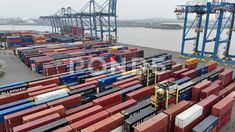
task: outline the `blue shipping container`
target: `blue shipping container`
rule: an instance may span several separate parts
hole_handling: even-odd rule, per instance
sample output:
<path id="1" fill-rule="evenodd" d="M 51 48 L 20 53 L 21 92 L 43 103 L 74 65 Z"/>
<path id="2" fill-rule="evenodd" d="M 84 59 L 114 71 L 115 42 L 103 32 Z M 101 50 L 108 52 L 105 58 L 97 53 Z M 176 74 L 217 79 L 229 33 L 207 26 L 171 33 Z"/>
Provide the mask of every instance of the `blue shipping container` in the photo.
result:
<path id="1" fill-rule="evenodd" d="M 217 117 L 211 115 L 209 116 L 205 119 L 192 129 L 192 132 L 209 132 L 216 127 L 217 127 L 218 119 Z"/>

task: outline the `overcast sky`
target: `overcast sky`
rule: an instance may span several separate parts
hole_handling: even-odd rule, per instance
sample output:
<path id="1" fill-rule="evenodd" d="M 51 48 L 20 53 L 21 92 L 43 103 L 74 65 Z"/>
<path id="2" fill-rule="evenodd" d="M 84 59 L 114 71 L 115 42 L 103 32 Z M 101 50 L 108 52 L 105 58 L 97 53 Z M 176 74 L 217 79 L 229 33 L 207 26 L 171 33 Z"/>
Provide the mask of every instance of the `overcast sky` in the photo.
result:
<path id="1" fill-rule="evenodd" d="M 83 5 L 89 1 L 90 0 L 0 0 L 0 17 L 8 18 L 13 17 L 33 18 L 37 17 L 41 15 L 49 15 L 53 14 L 62 7 L 66 7 L 70 6 L 77 11 L 79 11 Z M 118 14 L 119 18 L 117 19 L 134 19 L 155 18 L 175 18 L 174 10 L 177 4 L 182 4 L 186 1 L 184 0 L 118 0 Z M 103 3 L 101 2 L 106 0 L 96 0 L 99 3 Z"/>

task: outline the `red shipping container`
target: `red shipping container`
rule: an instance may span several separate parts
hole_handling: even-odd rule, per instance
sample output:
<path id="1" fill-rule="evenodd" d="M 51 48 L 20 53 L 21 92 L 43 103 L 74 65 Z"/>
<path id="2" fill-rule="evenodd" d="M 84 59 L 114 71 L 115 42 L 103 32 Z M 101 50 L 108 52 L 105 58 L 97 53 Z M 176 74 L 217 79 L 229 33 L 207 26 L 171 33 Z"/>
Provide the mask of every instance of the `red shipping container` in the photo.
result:
<path id="1" fill-rule="evenodd" d="M 22 118 L 24 123 L 30 122 L 37 119 L 48 116 L 49 115 L 56 113 L 59 113 L 60 117 L 64 117 L 65 115 L 65 111 L 64 106 L 60 105 L 61 106 L 58 106 L 45 110 L 35 113 L 34 113 L 30 115 L 25 116 Z"/>
<path id="2" fill-rule="evenodd" d="M 19 126 L 14 127 L 13 130 L 15 132 L 24 132 L 29 131 L 31 130 L 47 124 L 55 121 L 59 119 L 60 119 L 60 115 L 57 113 L 53 114 L 52 114 L 42 118 L 40 118 L 31 122 L 25 123 Z"/>
<path id="3" fill-rule="evenodd" d="M 221 100 L 228 95 L 229 95 L 229 90 L 225 88 L 225 89 L 220 90 L 218 96 L 219 100 Z"/>
<path id="4" fill-rule="evenodd" d="M 48 76 L 53 75 L 57 73 L 56 68 L 55 66 L 48 65 L 43 67 L 43 72 L 45 76 Z"/>
<path id="5" fill-rule="evenodd" d="M 167 114 L 161 113 L 158 114 L 144 122 L 136 126 L 134 129 L 135 132 L 167 132 L 168 126 L 168 118 L 169 118 Z"/>
<path id="6" fill-rule="evenodd" d="M 58 87 L 54 87 L 42 90 L 33 92 L 28 94 L 29 97 L 34 97 L 38 95 L 39 95 L 50 92 L 62 89 L 67 88 L 66 86 L 56 86 Z"/>
<path id="7" fill-rule="evenodd" d="M 226 116 L 230 115 L 231 118 L 231 114 L 233 105 L 233 98 L 231 96 L 227 96 L 212 107 L 212 115 L 218 117 L 219 119 L 218 128 L 221 128 L 223 125 L 224 124 L 223 121 L 227 119 L 225 118 L 229 118 Z"/>
<path id="8" fill-rule="evenodd" d="M 190 65 L 185 65 L 185 69 L 186 68 L 190 70 L 197 68 L 197 64 L 192 64 Z"/>
<path id="9" fill-rule="evenodd" d="M 197 103 L 197 105 L 204 107 L 203 108 L 203 117 L 206 117 L 210 115 L 211 113 L 212 106 L 216 104 L 217 103 L 219 99 L 218 96 L 215 95 L 211 95 L 206 98 Z"/>
<path id="10" fill-rule="evenodd" d="M 92 107 L 85 110 L 71 115 L 65 118 L 70 124 L 83 119 L 90 116 L 95 114 L 103 110 L 104 109 L 100 106 L 99 105 Z"/>
<path id="11" fill-rule="evenodd" d="M 219 62 L 214 61 L 213 62 L 209 62 L 208 66 L 207 64 L 208 68 L 208 72 L 210 72 L 214 70 L 216 70 L 218 63 Z"/>
<path id="12" fill-rule="evenodd" d="M 123 125 L 124 123 L 124 117 L 121 113 L 117 113 L 119 114 L 116 114 L 103 120 L 88 127 L 82 130 L 84 132 L 109 132 L 118 127 Z"/>
<path id="13" fill-rule="evenodd" d="M 104 78 L 108 76 L 108 74 L 103 74 L 105 75 L 102 75 L 90 78 L 86 79 L 85 82 L 97 81 L 102 78 Z"/>
<path id="14" fill-rule="evenodd" d="M 135 85 L 140 84 L 141 84 L 141 81 L 139 80 L 134 80 L 136 81 L 129 82 L 118 86 L 118 88 L 123 89 L 128 88 Z"/>
<path id="15" fill-rule="evenodd" d="M 49 107 L 53 107 L 61 105 L 62 105 L 66 108 L 65 109 L 73 108 L 71 107 L 77 106 L 81 104 L 81 95 L 77 94 L 75 95 L 69 96 L 58 100 L 47 103 L 47 104 Z"/>
<path id="16" fill-rule="evenodd" d="M 68 116 L 79 112 L 87 109 L 92 107 L 93 105 L 92 101 L 91 103 L 88 103 L 74 108 L 68 109 L 70 110 L 65 111 L 66 116 Z"/>
<path id="17" fill-rule="evenodd" d="M 134 77 L 126 79 L 116 82 L 115 81 L 112 85 L 113 88 L 116 88 L 123 84 L 131 82 L 139 79 L 139 76 L 134 76 Z"/>
<path id="18" fill-rule="evenodd" d="M 177 64 L 173 66 L 172 65 L 172 70 L 173 72 L 181 70 L 183 68 L 182 64 Z"/>
<path id="19" fill-rule="evenodd" d="M 121 94 L 118 92 L 114 93 L 113 93 L 97 99 L 93 100 L 94 105 L 101 105 L 101 106 L 105 108 L 103 109 L 111 107 L 117 104 L 122 102 Z"/>
<path id="20" fill-rule="evenodd" d="M 185 72 L 181 74 L 181 78 L 188 77 L 192 78 L 192 79 L 196 77 L 197 77 L 197 71 L 195 70 L 191 70 L 186 72 Z"/>
<path id="21" fill-rule="evenodd" d="M 219 66 L 219 68 L 218 66 L 216 70 L 220 71 L 221 73 L 224 72 L 225 68 L 221 66 Z"/>
<path id="22" fill-rule="evenodd" d="M 227 86 L 232 82 L 233 74 L 233 70 L 227 70 L 223 72 L 219 75 L 221 76 L 218 78 L 223 81 L 223 86 Z"/>
<path id="23" fill-rule="evenodd" d="M 172 77 L 176 79 L 177 80 L 181 78 L 181 74 L 188 71 L 188 69 L 187 68 L 183 68 L 183 69 L 176 71 L 172 73 Z"/>
<path id="24" fill-rule="evenodd" d="M 0 130 L 2 130 L 2 132 L 6 132 L 6 129 L 4 123 L 0 123 Z"/>
<path id="25" fill-rule="evenodd" d="M 129 99 L 131 100 L 128 100 L 120 104 L 114 106 L 107 109 L 105 110 L 109 113 L 111 114 L 109 115 L 113 115 L 126 109 L 135 105 L 136 103 L 137 105 L 137 101 L 133 99 Z"/>
<path id="26" fill-rule="evenodd" d="M 51 85 L 41 86 L 42 85 L 39 86 L 31 87 L 27 89 L 27 92 L 30 93 L 42 90 L 50 88 L 55 87 L 58 85 L 56 84 L 49 84 Z"/>
<path id="27" fill-rule="evenodd" d="M 164 111 L 163 112 L 168 115 L 169 119 L 168 128 L 168 132 L 174 132 L 175 117 L 179 114 L 184 111 L 191 106 L 191 103 L 187 101 L 182 101 L 177 104 L 171 107 Z"/>
<path id="28" fill-rule="evenodd" d="M 204 99 L 209 96 L 213 94 L 215 95 L 219 95 L 218 94 L 220 90 L 220 86 L 221 87 L 219 84 L 215 83 L 213 83 L 213 84 L 206 88 L 201 91 L 200 96 L 200 100 Z"/>
<path id="29" fill-rule="evenodd" d="M 138 101 L 139 101 L 145 98 L 152 96 L 154 93 L 154 86 L 148 86 L 150 87 L 146 87 L 135 91 L 127 94 L 126 96 L 126 100 L 130 99 L 134 99 Z"/>
<path id="30" fill-rule="evenodd" d="M 52 78 L 46 79 L 34 82 L 29 83 L 29 85 L 30 87 L 42 85 L 43 86 L 51 84 L 56 84 L 60 85 L 60 82 L 59 77 L 54 77 Z"/>
<path id="31" fill-rule="evenodd" d="M 92 85 L 96 85 L 97 86 L 98 85 L 98 81 L 93 81 L 89 82 L 77 85 L 69 87 L 70 90 L 74 90 L 79 89 Z"/>
<path id="32" fill-rule="evenodd" d="M 224 88 L 230 91 L 228 92 L 231 93 L 234 91 L 235 91 L 235 82 L 232 83 L 228 86 Z"/>
<path id="33" fill-rule="evenodd" d="M 159 73 L 158 76 L 158 82 L 164 81 L 165 80 L 171 78 L 172 71 L 171 70 L 167 70 L 167 71 Z"/>
<path id="34" fill-rule="evenodd" d="M 109 113 L 105 111 L 102 111 L 100 112 L 88 117 L 74 123 L 70 124 L 70 125 L 74 131 L 80 131 L 85 128 L 94 124 L 108 117 L 109 117 Z"/>
<path id="35" fill-rule="evenodd" d="M 194 102 L 198 102 L 200 99 L 200 94 L 202 90 L 210 86 L 211 85 L 211 81 L 204 80 L 206 81 L 203 81 L 200 83 L 196 85 L 192 88 L 192 101 Z"/>
<path id="36" fill-rule="evenodd" d="M 217 80 L 213 82 L 213 84 L 216 83 L 220 85 L 220 87 L 221 85 L 220 90 L 223 89 L 223 82 L 221 80 Z"/>
<path id="37" fill-rule="evenodd" d="M 13 102 L 23 99 L 28 98 L 28 93 L 25 91 L 20 91 L 20 92 L 9 94 L 11 95 L 8 95 L 0 97 L 0 103 L 1 105 Z"/>
<path id="38" fill-rule="evenodd" d="M 52 132 L 73 132 L 73 129 L 68 125 L 66 126 L 65 126 L 54 131 Z"/>
<path id="39" fill-rule="evenodd" d="M 4 117 L 5 121 L 5 124 L 7 132 L 13 132 L 13 127 L 23 124 L 23 120 L 22 119 L 23 117 L 34 113 L 39 112 L 43 110 L 45 110 L 49 107 L 46 105 L 42 105 L 38 106 L 31 108 L 18 112 L 11 114 L 7 115 Z"/>

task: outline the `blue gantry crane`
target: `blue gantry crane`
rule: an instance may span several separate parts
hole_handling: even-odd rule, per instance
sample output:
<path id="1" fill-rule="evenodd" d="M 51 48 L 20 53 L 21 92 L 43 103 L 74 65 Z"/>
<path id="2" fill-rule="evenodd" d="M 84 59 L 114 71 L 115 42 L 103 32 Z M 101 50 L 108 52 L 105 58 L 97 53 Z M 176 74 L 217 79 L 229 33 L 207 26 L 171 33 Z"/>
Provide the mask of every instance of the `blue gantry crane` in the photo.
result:
<path id="1" fill-rule="evenodd" d="M 180 6 L 180 8 L 177 8 L 175 12 L 179 15 L 180 14 L 184 14 L 184 26 L 182 44 L 181 50 L 181 54 L 184 56 L 196 57 L 199 58 L 204 59 L 208 57 L 208 55 L 213 59 L 211 60 L 217 61 L 222 63 L 235 64 L 234 60 L 235 56 L 231 53 L 232 36 L 234 29 L 234 23 L 235 15 L 234 17 L 235 9 L 235 3 L 228 0 L 224 1 L 222 0 L 218 1 L 208 2 L 204 0 L 193 0 L 183 6 Z M 186 42 L 190 41 L 194 40 L 193 47 L 193 52 L 189 53 L 185 53 L 186 47 Z M 187 26 L 189 19 L 188 15 L 193 13 L 197 15 L 191 26 Z M 195 27 L 195 33 L 196 33 L 195 37 L 187 37 L 188 33 L 194 27 Z M 200 39 L 200 32 L 203 32 L 203 36 L 201 45 L 201 48 L 199 47 Z M 219 55 L 221 49 L 220 46 L 224 46 L 223 52 L 221 58 Z M 208 45 L 209 46 L 214 48 L 212 50 L 208 49 Z M 197 24 L 194 26 L 192 25 L 197 21 Z M 212 16 L 216 16 L 215 19 L 212 19 Z M 205 20 L 202 19 L 204 15 L 205 16 Z M 204 26 L 204 28 L 201 27 Z"/>
<path id="2" fill-rule="evenodd" d="M 90 0 L 81 8 L 80 12 L 78 12 L 74 11 L 71 7 L 66 8 L 68 9 L 63 8 L 61 9 L 53 15 L 49 16 L 43 16 L 40 18 L 45 18 L 50 20 L 52 27 L 52 32 L 55 33 L 59 33 L 64 34 L 68 32 L 69 28 L 61 28 L 64 27 L 70 26 L 74 25 L 78 27 L 82 27 L 88 36 L 92 37 L 96 40 L 100 38 L 103 41 L 106 36 L 109 36 L 105 39 L 113 39 L 117 40 L 117 0 L 104 0 L 101 4 L 96 2 L 95 0 Z M 85 39 L 85 33 L 83 33 L 81 38 Z"/>

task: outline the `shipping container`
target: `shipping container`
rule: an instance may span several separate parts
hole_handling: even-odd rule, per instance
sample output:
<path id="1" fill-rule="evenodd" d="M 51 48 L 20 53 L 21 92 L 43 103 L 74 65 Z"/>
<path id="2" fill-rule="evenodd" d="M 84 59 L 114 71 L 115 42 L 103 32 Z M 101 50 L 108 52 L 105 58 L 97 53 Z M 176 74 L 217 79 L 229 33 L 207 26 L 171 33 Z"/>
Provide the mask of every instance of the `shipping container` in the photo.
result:
<path id="1" fill-rule="evenodd" d="M 118 92 L 119 93 L 121 94 L 122 101 L 123 103 L 126 99 L 126 95 L 131 92 L 135 91 L 142 88 L 144 86 L 140 84 L 138 84 L 133 86 L 132 86 L 124 89 Z"/>
<path id="2" fill-rule="evenodd" d="M 127 94 L 126 96 L 126 100 L 130 99 L 134 99 L 138 101 L 148 98 L 150 98 L 154 93 L 154 86 L 150 86 L 148 87 L 142 88 L 140 89 Z"/>
<path id="3" fill-rule="evenodd" d="M 113 93 L 120 91 L 120 89 L 115 88 L 111 88 L 113 89 L 107 90 L 106 91 L 96 94 L 95 93 L 95 98 L 99 98 Z"/>
<path id="4" fill-rule="evenodd" d="M 61 106 L 58 106 L 51 108 L 38 112 L 28 115 L 25 116 L 21 119 L 23 119 L 23 123 L 25 123 L 33 121 L 43 117 L 45 117 L 52 114 L 57 113 L 61 116 L 59 117 L 64 117 L 65 115 L 65 111 L 64 106 L 60 105 Z"/>
<path id="5" fill-rule="evenodd" d="M 187 101 L 182 101 L 177 104 L 169 108 L 164 111 L 163 112 L 169 116 L 168 130 L 166 131 L 170 132 L 174 132 L 175 117 L 179 114 L 187 109 L 191 106 L 191 103 Z"/>
<path id="6" fill-rule="evenodd" d="M 43 126 L 41 125 L 45 125 L 47 124 L 55 121 L 59 119 L 60 119 L 60 115 L 58 113 L 54 113 L 54 114 L 49 115 L 45 117 L 40 118 L 36 120 L 29 122 L 23 124 L 15 127 L 13 129 L 14 132 L 24 132 L 29 131 L 38 127 Z"/>
<path id="7" fill-rule="evenodd" d="M 206 98 L 197 103 L 197 105 L 204 107 L 203 108 L 203 117 L 206 117 L 210 115 L 211 113 L 212 106 L 216 104 L 219 100 L 218 96 L 214 95 L 211 95 Z"/>
<path id="8" fill-rule="evenodd" d="M 137 103 L 136 105 L 129 108 L 121 112 L 124 116 L 125 118 L 126 119 L 130 117 L 131 116 L 136 115 L 134 114 L 139 113 L 144 109 L 152 106 L 151 102 L 147 100 L 143 100 L 143 101 Z"/>
<path id="9" fill-rule="evenodd" d="M 137 113 L 133 116 L 131 116 L 124 121 L 124 132 L 132 132 L 134 131 L 134 127 L 143 122 L 151 118 L 155 115 L 156 115 L 156 110 L 153 108 L 150 107 L 143 109 L 141 112 Z"/>
<path id="10" fill-rule="evenodd" d="M 22 117 L 38 112 L 44 110 L 48 108 L 48 106 L 44 104 L 45 105 L 36 106 L 32 108 L 27 109 L 19 112 L 16 112 L 12 114 L 7 115 L 4 117 L 5 121 L 6 131 L 9 132 L 13 132 L 13 127 L 23 124 L 23 122 Z"/>
<path id="11" fill-rule="evenodd" d="M 90 116 L 95 114 L 103 110 L 103 108 L 101 106 L 97 105 L 95 106 L 94 106 L 90 108 L 84 110 L 73 114 L 69 116 L 65 117 L 65 118 L 70 124 L 83 119 Z"/>
<path id="12" fill-rule="evenodd" d="M 169 119 L 168 115 L 163 113 L 160 113 L 155 116 L 142 123 L 141 123 L 134 127 L 134 131 L 137 132 L 154 132 L 152 131 L 157 132 L 167 132 L 169 120 L 168 122 L 168 118 Z"/>
<path id="13" fill-rule="evenodd" d="M 90 126 L 82 130 L 84 132 L 108 132 L 113 130 L 114 129 L 118 128 L 118 127 L 123 125 L 124 123 L 124 116 L 122 114 L 118 113 L 105 119 Z"/>
<path id="14" fill-rule="evenodd" d="M 186 127 L 191 123 L 198 118 L 202 116 L 203 112 L 203 107 L 202 107 L 198 105 L 193 105 L 193 106 L 183 112 L 176 116 L 175 121 L 175 126 L 183 129 L 184 128 Z"/>
<path id="15" fill-rule="evenodd" d="M 211 115 L 209 116 L 205 119 L 192 129 L 192 132 L 210 132 L 208 131 L 212 132 L 216 132 L 217 130 L 218 118 L 214 116 Z"/>
<path id="16" fill-rule="evenodd" d="M 102 112 L 99 112 L 83 119 L 78 121 L 71 124 L 70 125 L 73 130 L 74 128 L 74 131 L 80 131 L 85 128 L 94 124 L 102 120 L 107 118 L 108 116 L 109 118 L 109 113 L 105 111 L 100 111 Z"/>
<path id="17" fill-rule="evenodd" d="M 68 116 L 79 112 L 87 109 L 92 107 L 93 105 L 93 104 L 91 101 L 90 103 L 84 104 L 80 106 L 66 110 L 65 112 L 66 116 Z"/>
<path id="18" fill-rule="evenodd" d="M 201 100 L 204 99 L 209 96 L 213 94 L 215 95 L 219 95 L 218 94 L 220 90 L 221 85 L 220 87 L 220 85 L 216 83 L 212 83 L 210 86 L 202 90 L 200 94 L 200 98 Z"/>
<path id="19" fill-rule="evenodd" d="M 210 86 L 211 85 L 211 81 L 210 81 L 204 80 L 206 81 L 203 81 L 200 83 L 196 85 L 192 88 L 192 101 L 196 102 L 200 101 L 200 94 L 202 90 Z"/>
<path id="20" fill-rule="evenodd" d="M 103 107 L 104 107 L 104 109 L 111 107 L 122 102 L 121 94 L 118 92 L 114 93 L 113 93 L 102 97 L 97 99 L 93 100 L 93 104 L 95 105 L 99 105 Z"/>
<path id="21" fill-rule="evenodd" d="M 129 108 L 135 105 L 136 105 L 137 101 L 133 99 L 129 99 L 131 100 L 128 100 L 120 104 L 114 106 L 107 109 L 105 110 L 111 115 L 113 115 L 124 110 Z"/>
<path id="22" fill-rule="evenodd" d="M 73 129 L 68 125 L 66 126 L 65 126 L 54 131 L 55 132 L 73 132 Z"/>
<path id="23" fill-rule="evenodd" d="M 141 81 L 139 80 L 134 80 L 136 81 L 132 81 L 118 86 L 118 88 L 123 89 L 134 86 L 138 84 L 141 84 Z"/>

